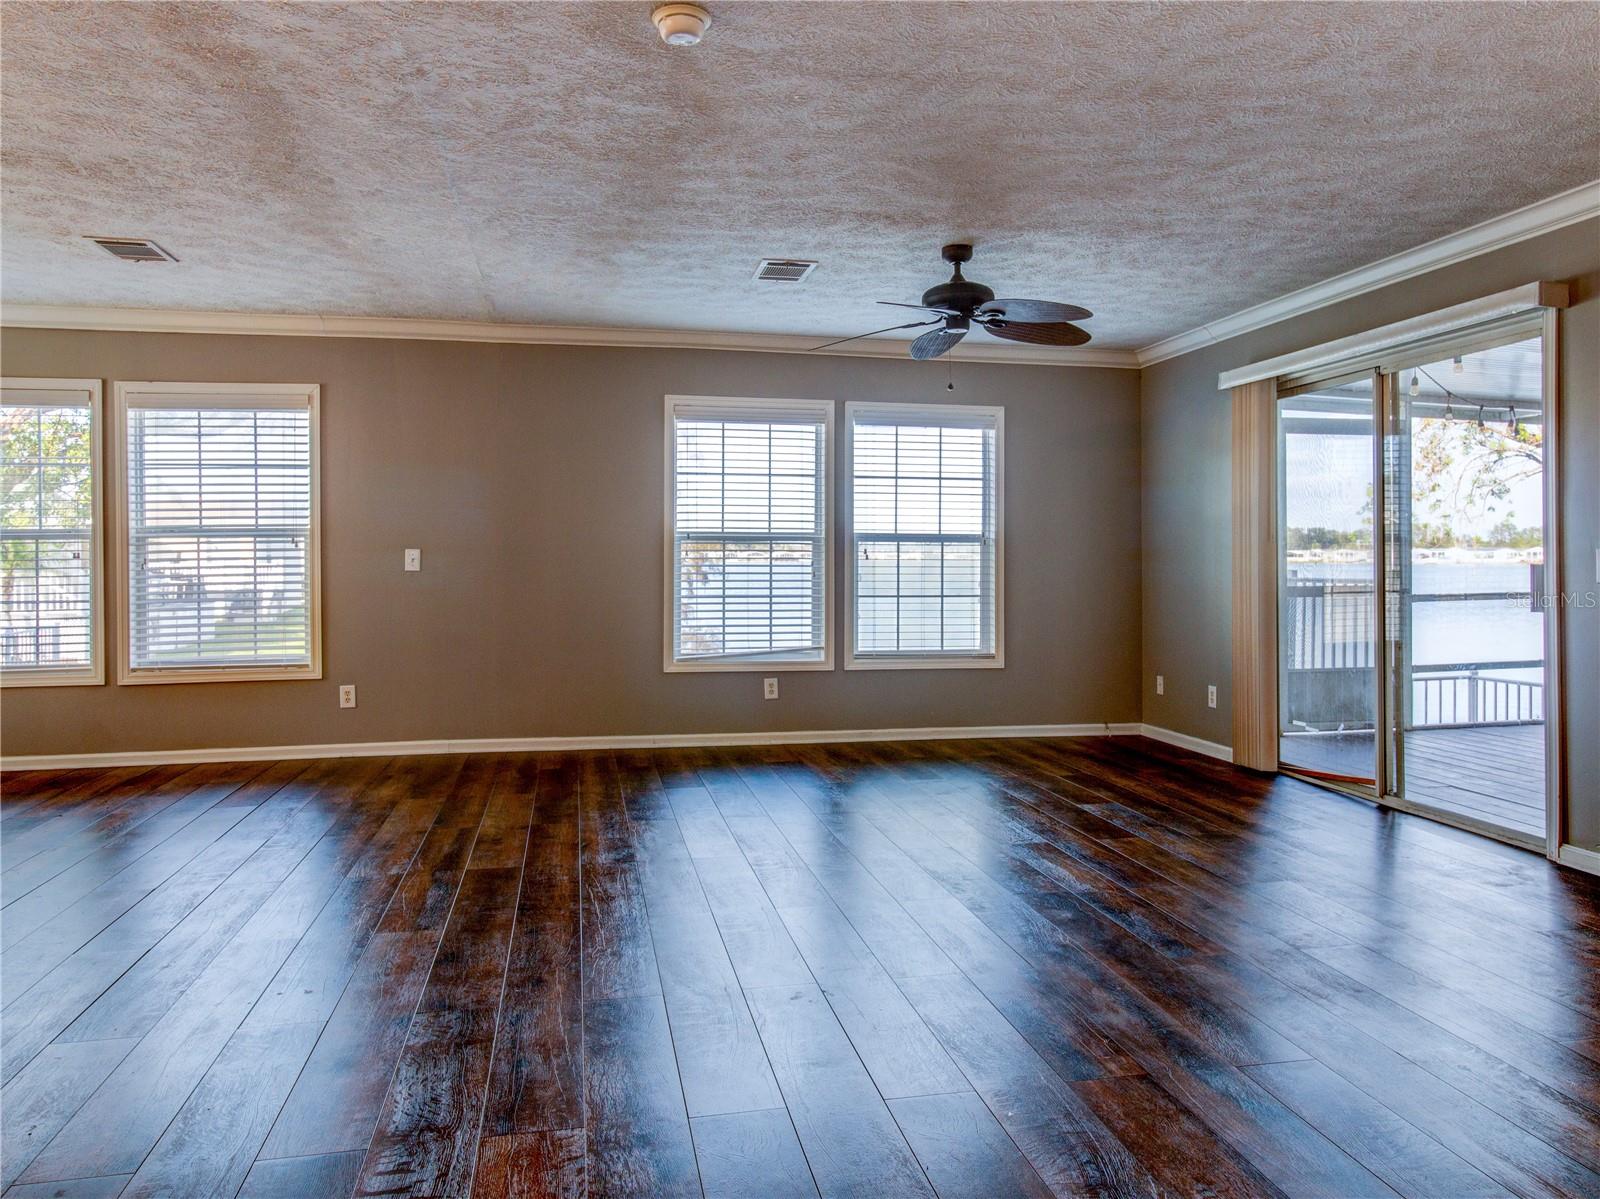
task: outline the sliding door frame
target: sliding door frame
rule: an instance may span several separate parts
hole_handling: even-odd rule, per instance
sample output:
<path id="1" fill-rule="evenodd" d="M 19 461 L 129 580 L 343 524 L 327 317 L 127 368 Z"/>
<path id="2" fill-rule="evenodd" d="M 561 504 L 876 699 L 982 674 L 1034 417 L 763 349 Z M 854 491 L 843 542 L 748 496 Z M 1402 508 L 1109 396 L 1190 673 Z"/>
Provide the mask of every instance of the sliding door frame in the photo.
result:
<path id="1" fill-rule="evenodd" d="M 1395 394 L 1394 376 L 1377 367 L 1373 369 L 1373 582 L 1374 738 L 1374 771 L 1373 798 L 1382 801 L 1389 790 L 1391 747 L 1389 705 L 1391 672 L 1394 666 L 1389 635 L 1388 581 L 1391 550 L 1388 521 L 1389 474 L 1386 465 L 1392 435 Z M 1394 754 L 1397 780 L 1401 755 Z"/>
<path id="2" fill-rule="evenodd" d="M 1375 619 L 1383 629 L 1377 699 L 1378 802 L 1526 849 L 1536 849 L 1556 861 L 1564 834 L 1561 823 L 1565 790 L 1561 661 L 1562 622 L 1559 513 L 1560 475 L 1558 309 L 1546 308 L 1539 318 L 1536 331 L 1506 329 L 1505 340 L 1493 339 L 1492 346 L 1537 335 L 1541 340 L 1542 520 L 1545 566 L 1545 596 L 1555 598 L 1543 604 L 1544 754 L 1545 835 L 1542 839 L 1508 830 L 1485 820 L 1408 799 L 1405 794 L 1404 718 L 1410 682 L 1411 629 L 1408 619 L 1403 630 L 1390 630 L 1390 560 L 1409 554 L 1409 530 L 1401 528 L 1402 507 L 1393 521 L 1380 524 L 1377 513 L 1389 490 L 1388 457 L 1398 462 L 1409 450 L 1399 396 L 1399 379 L 1404 367 L 1388 362 L 1377 367 L 1383 401 L 1379 415 L 1382 433 L 1375 463 L 1379 474 L 1374 489 L 1375 527 L 1382 530 L 1384 568 L 1378 572 Z M 1410 485 L 1395 488 L 1394 501 L 1405 505 Z M 1402 344 L 1390 358 L 1407 353 Z"/>
<path id="3" fill-rule="evenodd" d="M 1337 361 L 1365 358 L 1362 364 L 1374 372 L 1374 634 L 1376 673 L 1373 787 L 1308 778 L 1350 794 L 1526 848 L 1540 848 L 1549 859 L 1588 869 L 1565 854 L 1564 796 L 1566 792 L 1563 527 L 1561 518 L 1562 450 L 1560 432 L 1560 312 L 1570 301 L 1564 284 L 1535 283 L 1422 317 L 1222 374 L 1218 388 L 1232 390 L 1234 402 L 1234 743 L 1262 746 L 1268 734 L 1263 693 L 1276 696 L 1281 679 L 1281 639 L 1276 610 L 1266 614 L 1248 591 L 1268 554 L 1278 571 L 1281 446 L 1277 400 L 1286 383 L 1337 375 Z M 1544 606 L 1545 835 L 1542 846 L 1484 822 L 1406 800 L 1396 717 L 1403 709 L 1396 689 L 1404 686 L 1404 647 L 1391 638 L 1389 564 L 1395 550 L 1388 522 L 1388 455 L 1398 451 L 1398 374 L 1393 359 L 1434 339 L 1483 331 L 1537 311 L 1542 355 Z M 1241 493 L 1241 480 L 1259 477 L 1269 459 L 1273 485 L 1258 492 L 1254 510 Z M 1250 386 L 1271 381 L 1272 431 L 1263 438 L 1257 408 L 1264 391 Z M 1263 623 L 1272 624 L 1275 651 L 1268 657 L 1249 651 L 1261 643 Z M 1280 714 L 1272 703 L 1271 744 L 1278 745 Z M 1243 763 L 1257 769 L 1287 769 L 1262 760 Z M 1241 412 L 1246 395 L 1257 401 L 1248 414 Z"/>
<path id="4" fill-rule="evenodd" d="M 1544 705 L 1546 752 L 1546 855 L 1555 861 L 1565 840 L 1564 798 L 1566 794 L 1565 727 L 1566 723 L 1564 645 L 1565 604 L 1563 527 L 1561 517 L 1562 450 L 1560 432 L 1561 394 L 1559 309 L 1545 308 L 1542 323 L 1542 380 L 1543 400 L 1544 516 L 1545 692 Z"/>

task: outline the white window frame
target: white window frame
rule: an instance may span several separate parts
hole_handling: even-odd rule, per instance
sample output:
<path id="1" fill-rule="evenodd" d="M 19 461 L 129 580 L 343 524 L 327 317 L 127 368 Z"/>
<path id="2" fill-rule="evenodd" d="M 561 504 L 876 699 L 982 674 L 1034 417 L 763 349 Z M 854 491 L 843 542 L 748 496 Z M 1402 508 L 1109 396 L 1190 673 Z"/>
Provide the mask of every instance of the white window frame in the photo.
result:
<path id="1" fill-rule="evenodd" d="M 772 674 L 793 671 L 824 671 L 834 669 L 834 565 L 833 561 L 834 401 L 687 395 L 668 395 L 664 398 L 663 653 L 663 671 L 670 673 L 761 672 Z M 675 655 L 676 570 L 675 529 L 676 474 L 674 406 L 680 402 L 745 412 L 762 409 L 816 412 L 823 425 L 821 508 L 820 519 L 824 576 L 820 599 L 823 605 L 823 648 L 820 660 L 799 660 L 775 658 L 710 661 L 677 659 Z"/>
<path id="2" fill-rule="evenodd" d="M 1005 662 L 1004 576 L 1004 445 L 1005 439 L 1004 408 L 1000 406 L 858 402 L 845 403 L 842 516 L 847 559 L 845 584 L 849 614 L 844 667 L 848 670 L 1004 669 Z M 994 589 L 995 651 L 993 655 L 857 655 L 856 540 L 854 522 L 854 431 L 857 413 L 890 413 L 900 417 L 925 414 L 931 424 L 937 424 L 941 413 L 994 418 L 995 424 L 994 487 L 995 548 L 994 557 Z"/>
<path id="3" fill-rule="evenodd" d="M 121 645 L 118 663 L 118 682 L 125 685 L 286 680 L 313 680 L 323 678 L 322 647 L 320 470 L 320 385 L 287 383 L 215 383 L 117 382 L 113 384 L 116 541 L 120 569 L 116 571 L 116 612 Z M 127 476 L 128 416 L 130 407 L 303 409 L 309 410 L 311 514 L 308 554 L 308 586 L 310 610 L 310 661 L 304 665 L 224 667 L 133 667 L 129 586 L 129 480 Z"/>
<path id="4" fill-rule="evenodd" d="M 68 669 L 24 668 L 0 671 L 0 687 L 97 686 L 105 683 L 104 638 L 104 474 L 101 448 L 103 424 L 102 381 L 98 379 L 77 379 L 6 377 L 0 380 L 0 387 L 6 390 L 61 392 L 63 406 L 79 405 L 86 401 L 90 411 L 91 514 L 92 521 L 90 599 L 90 662 L 88 666 Z"/>

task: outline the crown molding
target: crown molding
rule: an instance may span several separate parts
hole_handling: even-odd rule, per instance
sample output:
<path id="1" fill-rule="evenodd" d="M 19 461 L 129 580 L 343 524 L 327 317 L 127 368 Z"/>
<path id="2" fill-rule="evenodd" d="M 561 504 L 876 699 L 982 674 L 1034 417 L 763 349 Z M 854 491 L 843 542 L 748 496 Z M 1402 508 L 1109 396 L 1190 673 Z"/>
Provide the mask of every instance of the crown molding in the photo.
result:
<path id="1" fill-rule="evenodd" d="M 849 345 L 814 351 L 818 336 L 681 330 L 562 326 L 383 317 L 356 317 L 319 314 L 284 314 L 7 303 L 0 307 L 0 326 L 95 331 L 426 340 L 512 344 L 706 350 L 779 353 L 816 353 L 832 356 L 907 359 L 906 339 L 867 337 Z M 1140 363 L 1132 349 L 974 344 L 963 344 L 958 361 L 1011 364 L 1137 369 Z"/>
<path id="2" fill-rule="evenodd" d="M 1314 310 L 1382 288 L 1587 219 L 1600 217 L 1600 181 L 1594 181 L 1389 257 L 1143 347 L 1136 352 L 1140 367 L 1145 367 Z"/>

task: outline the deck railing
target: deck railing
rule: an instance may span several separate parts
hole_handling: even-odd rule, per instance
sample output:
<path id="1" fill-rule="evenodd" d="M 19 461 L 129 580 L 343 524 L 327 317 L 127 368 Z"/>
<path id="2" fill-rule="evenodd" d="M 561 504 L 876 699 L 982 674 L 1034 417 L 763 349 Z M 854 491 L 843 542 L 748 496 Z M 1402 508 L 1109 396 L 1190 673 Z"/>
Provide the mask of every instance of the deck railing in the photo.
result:
<path id="1" fill-rule="evenodd" d="M 1411 727 L 1467 726 L 1535 723 L 1543 721 L 1543 687 L 1538 682 L 1497 677 L 1486 677 L 1473 670 L 1414 677 Z"/>
<path id="2" fill-rule="evenodd" d="M 1283 617 L 1289 670 L 1372 669 L 1375 664 L 1373 654 L 1373 587 L 1369 582 L 1359 581 L 1290 579 L 1286 585 L 1286 610 Z"/>
<path id="3" fill-rule="evenodd" d="M 1290 727 L 1301 729 L 1354 728 L 1371 719 L 1369 675 L 1375 669 L 1372 583 L 1364 580 L 1291 579 L 1286 582 L 1282 620 Z M 1413 686 L 1408 728 L 1536 723 L 1543 721 L 1543 684 L 1487 673 L 1541 668 L 1541 660 L 1505 660 L 1411 664 Z M 1531 604 L 1533 591 L 1524 592 L 1414 593 L 1407 597 L 1411 604 L 1490 602 Z"/>

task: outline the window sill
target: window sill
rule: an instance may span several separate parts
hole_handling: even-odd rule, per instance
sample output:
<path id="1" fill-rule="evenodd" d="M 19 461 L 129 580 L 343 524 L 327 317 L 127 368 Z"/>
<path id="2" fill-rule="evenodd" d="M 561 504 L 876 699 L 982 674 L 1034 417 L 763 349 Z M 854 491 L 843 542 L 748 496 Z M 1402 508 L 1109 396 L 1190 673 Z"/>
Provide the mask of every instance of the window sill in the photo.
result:
<path id="1" fill-rule="evenodd" d="M 182 684 L 200 683 L 320 680 L 324 675 L 319 665 L 292 667 L 205 668 L 191 667 L 121 669 L 118 681 L 121 685 Z"/>
<path id="2" fill-rule="evenodd" d="M 902 658 L 890 657 L 846 658 L 845 670 L 950 670 L 973 669 L 1004 669 L 1003 655 L 980 657 L 947 657 L 929 658 L 907 657 Z"/>
<path id="3" fill-rule="evenodd" d="M 698 662 L 666 661 L 663 668 L 665 673 L 783 673 L 797 671 L 829 671 L 835 669 L 831 655 L 822 659 L 787 659 L 743 660 L 735 662 Z"/>
<path id="4" fill-rule="evenodd" d="M 84 686 L 99 686 L 105 683 L 104 672 L 97 668 L 87 668 L 80 670 L 66 671 L 22 670 L 0 671 L 0 687 L 9 688 Z"/>

